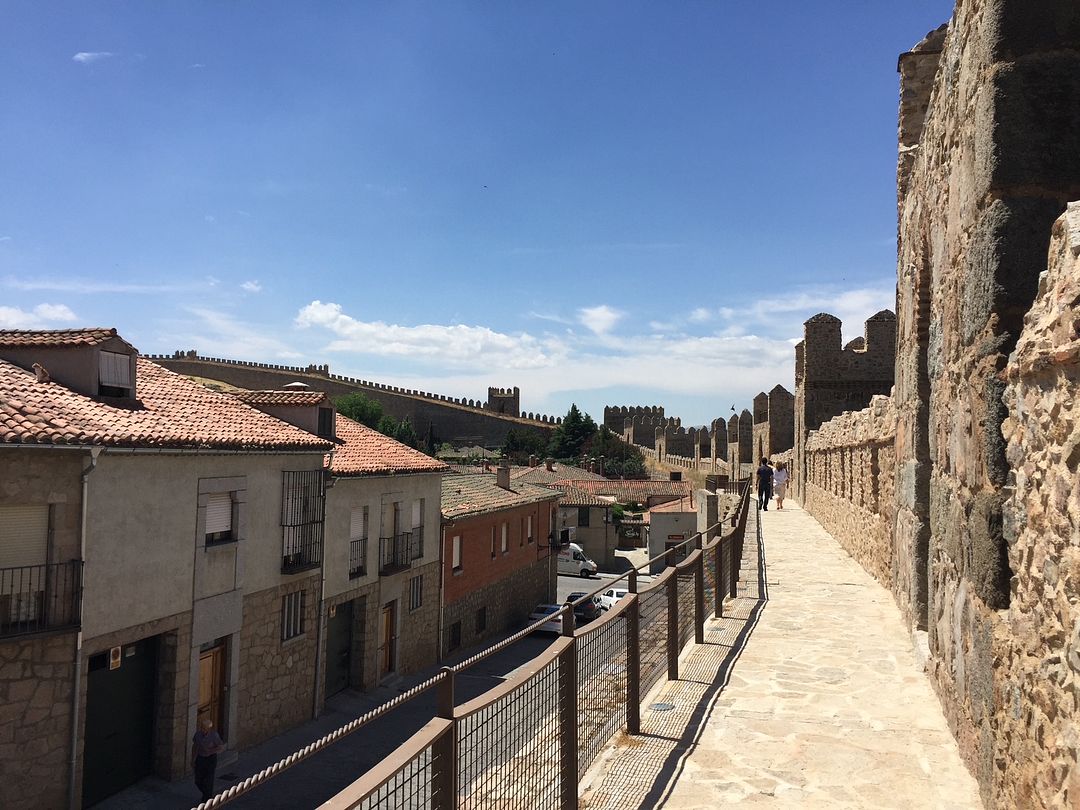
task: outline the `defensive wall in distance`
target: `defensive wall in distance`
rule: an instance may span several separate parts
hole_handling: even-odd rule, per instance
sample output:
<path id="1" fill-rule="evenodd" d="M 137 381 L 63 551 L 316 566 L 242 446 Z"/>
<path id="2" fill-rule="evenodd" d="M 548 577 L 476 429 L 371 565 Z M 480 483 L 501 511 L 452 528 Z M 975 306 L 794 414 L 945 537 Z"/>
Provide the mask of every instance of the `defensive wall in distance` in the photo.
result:
<path id="1" fill-rule="evenodd" d="M 278 389 L 291 382 L 300 381 L 335 398 L 358 392 L 380 403 L 387 414 L 397 419 L 409 418 L 419 436 L 433 435 L 437 440 L 455 443 L 481 443 L 492 448 L 503 444 L 508 431 L 533 432 L 548 436 L 562 419 L 534 413 L 510 413 L 508 409 L 519 405 L 520 389 L 488 388 L 488 401 L 454 398 L 417 390 L 405 389 L 330 373 L 329 365 L 311 365 L 304 367 L 274 365 L 200 356 L 194 351 L 179 351 L 171 355 L 145 355 L 151 360 L 180 374 L 209 378 L 250 390 Z"/>
<path id="2" fill-rule="evenodd" d="M 638 417 L 663 420 L 665 415 L 663 406 L 604 406 L 603 424 L 617 436 L 623 433 L 626 420 Z"/>
<path id="3" fill-rule="evenodd" d="M 1019 0 L 959 0 L 952 19 L 900 57 L 897 309 L 891 397 L 880 369 L 861 377 L 879 389 L 860 391 L 864 404 L 823 360 L 838 357 L 837 319 L 819 316 L 807 323 L 807 339 L 797 347 L 794 476 L 802 502 L 872 574 L 890 589 L 910 626 L 965 762 L 976 777 L 987 808 L 1080 807 L 1080 485 L 1080 202 L 1080 146 L 1080 3 Z M 850 349 L 886 353 L 885 322 Z"/>

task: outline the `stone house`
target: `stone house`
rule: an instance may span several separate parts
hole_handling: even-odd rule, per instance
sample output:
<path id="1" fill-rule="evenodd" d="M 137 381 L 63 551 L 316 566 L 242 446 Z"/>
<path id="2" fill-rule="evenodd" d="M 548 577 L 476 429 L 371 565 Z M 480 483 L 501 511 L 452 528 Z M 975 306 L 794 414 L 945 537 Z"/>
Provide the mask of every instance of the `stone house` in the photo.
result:
<path id="1" fill-rule="evenodd" d="M 654 559 L 664 554 L 667 549 L 680 545 L 698 531 L 698 510 L 691 495 L 651 507 L 648 512 L 648 540 L 649 558 Z M 658 573 L 666 567 L 666 561 L 660 561 L 651 566 L 650 573 Z M 678 555 L 680 560 L 686 556 L 684 551 Z"/>
<path id="2" fill-rule="evenodd" d="M 595 561 L 600 569 L 606 571 L 614 570 L 616 549 L 618 542 L 617 532 L 612 517 L 613 498 L 598 496 L 567 482 L 550 485 L 562 493 L 557 513 L 556 532 L 560 543 L 565 544 L 572 541 L 581 546 L 586 556 Z"/>
<path id="3" fill-rule="evenodd" d="M 525 621 L 535 605 L 556 599 L 557 574 L 552 532 L 559 493 L 539 485 L 511 481 L 509 468 L 503 466 L 494 474 L 450 474 L 442 478 L 442 609 L 438 624 L 442 655 L 481 642 L 484 638 Z"/>
<path id="4" fill-rule="evenodd" d="M 113 329 L 41 331 L 0 331 L 0 532 L 0 683 L 5 697 L 0 736 L 4 741 L 0 804 L 7 808 L 92 804 L 150 773 L 172 780 L 186 773 L 190 738 L 198 718 L 212 717 L 233 749 L 257 742 L 311 716 L 317 647 L 314 629 L 323 541 L 323 459 L 332 444 L 142 359 Z"/>

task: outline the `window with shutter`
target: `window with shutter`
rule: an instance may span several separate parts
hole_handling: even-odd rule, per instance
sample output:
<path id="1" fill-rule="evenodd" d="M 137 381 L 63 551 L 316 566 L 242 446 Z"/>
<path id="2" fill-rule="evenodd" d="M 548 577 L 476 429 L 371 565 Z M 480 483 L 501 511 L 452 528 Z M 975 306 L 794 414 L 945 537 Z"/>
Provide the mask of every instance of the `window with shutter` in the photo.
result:
<path id="1" fill-rule="evenodd" d="M 131 370 L 131 359 L 129 355 L 114 352 L 103 351 L 99 352 L 99 386 L 104 389 L 122 389 L 121 395 L 129 394 L 132 387 Z M 101 390 L 102 395 L 117 395 L 114 390 Z"/>
<path id="2" fill-rule="evenodd" d="M 354 540 L 367 537 L 367 523 L 368 507 L 358 507 L 352 507 L 351 513 L 349 538 Z"/>
<path id="3" fill-rule="evenodd" d="M 49 509 L 48 505 L 0 506 L 0 568 L 46 565 L 47 560 Z"/>
<path id="4" fill-rule="evenodd" d="M 236 539 L 233 529 L 233 502 L 230 493 L 214 493 L 209 495 L 205 513 L 205 538 L 207 544 L 227 542 Z"/>
<path id="5" fill-rule="evenodd" d="M 423 499 L 418 499 L 413 501 L 412 506 L 412 527 L 415 528 L 423 525 L 422 513 L 423 509 Z"/>

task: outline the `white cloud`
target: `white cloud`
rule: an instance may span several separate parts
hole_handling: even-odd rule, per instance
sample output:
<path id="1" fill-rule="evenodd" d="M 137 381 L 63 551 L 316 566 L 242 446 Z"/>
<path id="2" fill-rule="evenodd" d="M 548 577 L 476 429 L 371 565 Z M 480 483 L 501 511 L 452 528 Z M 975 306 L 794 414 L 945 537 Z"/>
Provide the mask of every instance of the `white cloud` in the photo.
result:
<path id="1" fill-rule="evenodd" d="M 195 347 L 201 355 L 249 360 L 263 360 L 280 359 L 294 361 L 304 356 L 292 344 L 275 336 L 282 330 L 274 330 L 262 324 L 249 324 L 228 313 L 204 307 L 185 307 L 184 310 L 196 319 L 171 323 L 171 332 L 158 337 L 158 341 L 167 345 Z"/>
<path id="2" fill-rule="evenodd" d="M 153 284 L 99 281 L 79 278 L 61 279 L 28 279 L 8 277 L 2 281 L 2 286 L 23 291 L 52 291 L 79 294 L 122 293 L 127 294 L 148 294 L 186 292 L 196 291 L 207 288 L 207 283 L 169 284 Z"/>
<path id="3" fill-rule="evenodd" d="M 487 369 L 505 368 L 520 369 L 544 367 L 556 363 L 564 349 L 560 341 L 551 337 L 540 339 L 526 333 L 507 335 L 482 326 L 424 324 L 413 326 L 390 324 L 380 321 L 365 322 L 345 314 L 339 304 L 316 300 L 301 309 L 296 318 L 296 324 L 302 328 L 322 328 L 337 336 L 325 350 L 389 357 L 397 357 L 462 368 Z"/>
<path id="4" fill-rule="evenodd" d="M 605 304 L 592 307 L 583 308 L 578 311 L 578 321 L 595 334 L 603 335 L 610 331 L 623 316 L 623 313 Z"/>
<path id="5" fill-rule="evenodd" d="M 24 310 L 18 307 L 0 306 L 0 328 L 17 329 L 35 329 L 44 328 L 58 322 L 70 322 L 78 319 L 70 308 L 62 304 L 55 304 L 43 303 L 36 306 L 31 310 Z"/>
<path id="6" fill-rule="evenodd" d="M 241 289 L 250 293 L 259 293 L 262 289 L 262 285 L 256 280 L 249 280 L 240 285 Z"/>
<path id="7" fill-rule="evenodd" d="M 194 69 L 201 69 L 206 67 L 206 65 L 202 63 L 194 63 L 189 65 L 189 68 Z"/>
<path id="8" fill-rule="evenodd" d="M 703 307 L 697 307 L 689 314 L 689 321 L 697 323 L 703 323 L 712 319 L 713 315 L 711 311 Z"/>
<path id="9" fill-rule="evenodd" d="M 79 52 L 72 56 L 73 61 L 83 64 L 90 64 L 105 59 L 110 58 L 117 55 L 111 52 Z"/>

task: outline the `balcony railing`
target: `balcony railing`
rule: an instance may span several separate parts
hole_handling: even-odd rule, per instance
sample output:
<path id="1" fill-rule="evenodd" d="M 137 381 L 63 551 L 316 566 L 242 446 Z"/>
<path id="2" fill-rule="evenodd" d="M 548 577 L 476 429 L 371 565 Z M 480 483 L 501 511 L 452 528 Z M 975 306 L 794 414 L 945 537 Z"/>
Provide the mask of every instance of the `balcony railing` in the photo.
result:
<path id="1" fill-rule="evenodd" d="M 0 568 L 0 637 L 23 635 L 51 630 L 78 627 L 80 623 L 80 596 L 82 584 L 82 560 L 73 560 L 68 562 L 43 565 Z"/>
<path id="2" fill-rule="evenodd" d="M 349 579 L 354 579 L 362 577 L 366 574 L 367 542 L 367 537 L 355 539 L 350 541 L 349 552 Z"/>
<path id="3" fill-rule="evenodd" d="M 412 533 L 402 533 L 393 536 L 380 538 L 380 564 L 379 568 L 380 574 L 385 575 L 408 569 L 411 565 L 412 558 Z"/>
<path id="4" fill-rule="evenodd" d="M 414 561 L 422 558 L 424 554 L 424 526 L 412 527 L 412 537 L 410 558 Z"/>

